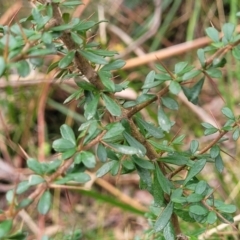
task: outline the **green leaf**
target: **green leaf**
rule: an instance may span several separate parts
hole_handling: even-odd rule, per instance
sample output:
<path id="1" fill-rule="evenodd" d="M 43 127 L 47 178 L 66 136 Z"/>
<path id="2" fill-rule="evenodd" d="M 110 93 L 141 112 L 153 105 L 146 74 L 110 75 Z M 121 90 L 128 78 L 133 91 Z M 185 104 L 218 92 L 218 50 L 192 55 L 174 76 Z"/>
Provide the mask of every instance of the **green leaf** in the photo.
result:
<path id="1" fill-rule="evenodd" d="M 76 140 L 75 135 L 71 127 L 70 128 L 67 124 L 63 124 L 60 128 L 60 132 L 63 139 L 69 140 L 70 142 L 76 146 Z"/>
<path id="2" fill-rule="evenodd" d="M 187 176 L 186 179 L 185 179 L 183 184 L 185 185 L 195 176 L 203 169 L 206 163 L 206 159 L 200 159 L 202 160 L 197 160 L 193 165 L 189 171 Z"/>
<path id="3" fill-rule="evenodd" d="M 234 131 L 232 136 L 234 141 L 237 141 L 239 139 L 240 133 L 240 129 L 238 128 L 237 127 Z"/>
<path id="4" fill-rule="evenodd" d="M 118 138 L 120 134 L 121 136 L 124 130 L 125 132 L 125 129 L 120 122 L 116 122 L 118 123 L 112 123 L 108 124 L 106 128 L 107 128 L 108 131 L 107 132 L 103 137 L 102 140 L 104 140 L 106 142 L 111 142 Z"/>
<path id="5" fill-rule="evenodd" d="M 62 153 L 61 158 L 62 160 L 66 160 L 72 157 L 76 152 L 76 148 L 72 148 Z"/>
<path id="6" fill-rule="evenodd" d="M 170 146 L 163 144 L 158 143 L 160 142 L 156 142 L 150 139 L 147 141 L 151 143 L 151 145 L 152 145 L 157 149 L 163 151 L 170 152 L 174 152 L 174 149 Z"/>
<path id="7" fill-rule="evenodd" d="M 190 150 L 192 154 L 195 154 L 198 149 L 199 145 L 199 144 L 197 140 L 192 140 L 190 146 Z"/>
<path id="8" fill-rule="evenodd" d="M 217 169 L 221 174 L 224 168 L 224 166 L 222 158 L 220 154 L 215 158 L 215 165 Z"/>
<path id="9" fill-rule="evenodd" d="M 66 139 L 60 138 L 62 139 L 58 139 L 54 141 L 52 145 L 53 149 L 57 152 L 65 152 L 71 149 L 76 147 L 77 146 L 70 141 Z"/>
<path id="10" fill-rule="evenodd" d="M 78 31 L 85 31 L 92 28 L 95 24 L 96 25 L 97 24 L 93 21 L 81 21 L 81 22 L 74 26 L 73 29 L 73 30 Z"/>
<path id="11" fill-rule="evenodd" d="M 202 67 L 206 66 L 205 65 L 205 54 L 203 49 L 198 49 L 197 52 L 198 57 Z"/>
<path id="12" fill-rule="evenodd" d="M 177 73 L 177 75 L 181 74 L 182 71 L 187 67 L 188 63 L 189 62 L 180 62 L 176 64 L 175 67 L 174 71 L 176 75 Z"/>
<path id="13" fill-rule="evenodd" d="M 206 70 L 207 73 L 210 77 L 215 78 L 221 78 L 222 77 L 222 73 L 219 69 L 215 68 L 208 68 L 210 69 Z"/>
<path id="14" fill-rule="evenodd" d="M 181 90 L 181 86 L 178 82 L 174 81 L 171 81 L 169 88 L 169 91 L 173 94 L 177 95 Z"/>
<path id="15" fill-rule="evenodd" d="M 178 188 L 174 190 L 173 189 L 171 196 L 171 200 L 175 198 L 182 197 L 183 191 L 183 189 L 182 188 Z"/>
<path id="16" fill-rule="evenodd" d="M 135 148 L 138 149 L 141 156 L 145 156 L 146 152 L 146 148 L 139 142 L 129 134 L 125 131 L 124 133 L 123 131 L 123 135 L 126 140 L 130 146 Z"/>
<path id="17" fill-rule="evenodd" d="M 165 72 L 167 72 L 165 68 L 161 65 L 160 64 L 156 64 L 155 67 L 161 72 L 167 73 Z"/>
<path id="18" fill-rule="evenodd" d="M 17 187 L 16 192 L 17 194 L 21 194 L 28 190 L 30 186 L 28 181 L 23 181 L 19 183 Z"/>
<path id="19" fill-rule="evenodd" d="M 222 205 L 221 205 L 217 207 L 216 208 L 221 212 L 228 213 L 232 213 L 236 212 L 237 209 L 235 205 L 232 205 L 228 204 L 230 205 L 224 204 Z"/>
<path id="20" fill-rule="evenodd" d="M 85 90 L 92 91 L 96 91 L 97 90 L 94 85 L 91 84 L 84 80 L 82 81 L 75 80 L 76 84 L 81 88 Z"/>
<path id="21" fill-rule="evenodd" d="M 207 223 L 210 224 L 214 224 L 217 220 L 217 216 L 215 212 L 209 212 L 207 218 Z"/>
<path id="22" fill-rule="evenodd" d="M 217 132 L 219 130 L 212 125 L 212 124 L 205 122 L 204 122 L 200 124 L 202 125 L 202 126 L 207 129 L 216 129 Z"/>
<path id="23" fill-rule="evenodd" d="M 35 21 L 38 27 L 39 30 L 40 28 L 41 27 L 43 22 L 43 18 L 38 9 L 39 8 L 33 8 L 32 11 L 32 17 Z"/>
<path id="24" fill-rule="evenodd" d="M 183 156 L 183 155 L 176 152 L 174 153 L 168 154 L 168 156 L 164 157 L 162 157 L 158 160 L 168 163 L 173 164 L 178 166 L 182 166 L 187 164 L 189 160 L 189 158 L 185 156 Z"/>
<path id="25" fill-rule="evenodd" d="M 231 109 L 227 107 L 223 107 L 225 108 L 221 108 L 223 109 L 221 110 L 224 115 L 228 118 L 234 120 L 235 120 L 235 117 Z"/>
<path id="26" fill-rule="evenodd" d="M 71 32 L 71 37 L 74 42 L 80 46 L 83 42 L 83 39 L 77 34 L 73 32 Z"/>
<path id="27" fill-rule="evenodd" d="M 169 81 L 167 80 L 172 80 L 172 78 L 169 74 L 165 74 L 161 73 L 160 74 L 156 74 L 155 77 L 155 79 L 160 80 L 162 82 Z"/>
<path id="28" fill-rule="evenodd" d="M 128 155 L 141 154 L 141 151 L 138 149 L 131 147 L 123 145 L 116 144 L 112 144 L 108 143 L 109 146 L 116 151 L 121 153 L 124 154 Z"/>
<path id="29" fill-rule="evenodd" d="M 26 198 L 27 199 L 23 199 L 18 205 L 18 209 L 26 208 L 26 207 L 30 205 L 33 201 L 32 199 Z"/>
<path id="30" fill-rule="evenodd" d="M 181 218 L 186 222 L 188 222 L 192 223 L 196 222 L 196 220 L 192 218 L 189 214 L 189 211 L 187 211 L 180 209 L 174 209 L 174 212 Z"/>
<path id="31" fill-rule="evenodd" d="M 28 184 L 30 186 L 32 186 L 37 185 L 45 181 L 41 176 L 37 175 L 32 175 L 29 177 Z"/>
<path id="32" fill-rule="evenodd" d="M 172 110 L 178 110 L 178 106 L 179 107 L 177 102 L 173 99 L 168 97 L 161 97 L 161 100 L 164 106 Z"/>
<path id="33" fill-rule="evenodd" d="M 183 141 L 186 136 L 186 135 L 183 134 L 179 136 L 172 141 L 172 144 L 179 145 L 183 144 Z"/>
<path id="34" fill-rule="evenodd" d="M 214 41 L 212 42 L 219 42 L 219 33 L 214 27 L 210 27 L 205 29 L 206 33 L 208 36 L 210 38 Z"/>
<path id="35" fill-rule="evenodd" d="M 182 86 L 182 89 L 184 93 L 188 100 L 189 101 L 196 105 L 198 102 L 198 97 L 202 89 L 204 82 L 204 78 L 203 78 L 197 82 L 192 88 L 189 88 Z"/>
<path id="36" fill-rule="evenodd" d="M 51 44 L 53 40 L 52 39 L 52 34 L 48 32 L 44 32 L 42 36 L 42 41 L 46 44 Z"/>
<path id="37" fill-rule="evenodd" d="M 134 170 L 135 168 L 135 166 L 132 160 L 126 160 L 122 161 L 122 163 L 123 167 L 127 169 L 128 170 Z"/>
<path id="38" fill-rule="evenodd" d="M 116 161 L 110 161 L 104 164 L 98 169 L 96 173 L 96 177 L 100 178 L 101 177 L 108 173 L 112 168 L 114 165 Z"/>
<path id="39" fill-rule="evenodd" d="M 149 89 L 153 88 L 163 83 L 163 81 L 156 81 L 152 82 L 146 83 L 142 86 L 142 89 L 145 89 L 141 92 L 144 94 L 147 93 Z"/>
<path id="40" fill-rule="evenodd" d="M 120 162 L 119 161 L 115 161 L 115 162 L 111 170 L 110 171 L 112 175 L 112 176 L 116 176 L 118 174 L 120 167 Z"/>
<path id="41" fill-rule="evenodd" d="M 151 70 L 153 71 L 150 71 L 146 77 L 145 82 L 144 80 L 144 85 L 142 86 L 143 92 L 143 94 L 145 94 L 149 91 L 148 90 L 149 87 L 146 87 L 147 85 L 153 83 L 155 78 L 155 71 Z M 143 88 L 148 88 L 146 89 Z"/>
<path id="42" fill-rule="evenodd" d="M 38 203 L 37 208 L 39 213 L 45 215 L 46 215 L 48 211 L 49 211 L 51 206 L 52 200 L 51 194 L 49 190 L 46 190 L 42 195 Z"/>
<path id="43" fill-rule="evenodd" d="M 86 106 L 85 108 L 84 115 L 86 118 L 88 120 L 92 119 L 95 115 L 97 111 L 97 108 L 100 96 L 99 94 L 94 94 L 93 99 L 84 106 Z"/>
<path id="44" fill-rule="evenodd" d="M 81 89 L 77 91 L 72 93 L 72 94 L 67 97 L 63 103 L 64 104 L 68 103 L 74 99 L 75 100 L 79 99 L 81 95 L 83 92 L 83 90 Z"/>
<path id="45" fill-rule="evenodd" d="M 232 53 L 234 58 L 238 60 L 240 60 L 240 50 L 239 46 L 237 46 L 233 48 Z"/>
<path id="46" fill-rule="evenodd" d="M 225 23 L 222 28 L 222 30 L 224 34 L 225 39 L 229 42 L 230 42 L 233 35 L 235 29 L 235 25 L 231 23 Z"/>
<path id="47" fill-rule="evenodd" d="M 88 168 L 94 168 L 96 164 L 96 162 L 94 154 L 90 152 L 86 151 L 81 151 L 80 154 L 81 162 Z"/>
<path id="48" fill-rule="evenodd" d="M 202 180 L 198 182 L 195 189 L 195 193 L 198 194 L 202 194 L 206 189 L 208 185 L 207 184 L 205 181 Z"/>
<path id="49" fill-rule="evenodd" d="M 29 52 L 29 57 L 36 57 L 45 56 L 51 54 L 55 54 L 56 52 L 55 48 L 50 48 L 52 49 L 48 48 L 45 48 L 47 49 L 30 49 Z"/>
<path id="50" fill-rule="evenodd" d="M 68 177 L 72 180 L 77 182 L 81 184 L 83 184 L 91 180 L 91 178 L 87 173 L 81 172 L 80 173 L 76 173 L 68 174 L 67 177 Z"/>
<path id="51" fill-rule="evenodd" d="M 183 82 L 184 81 L 191 79 L 192 79 L 200 74 L 202 72 L 199 70 L 193 70 L 191 71 L 190 71 L 184 74 L 182 78 Z"/>
<path id="52" fill-rule="evenodd" d="M 208 210 L 202 206 L 198 205 L 192 205 L 191 207 L 190 205 L 189 211 L 194 214 L 199 215 L 206 215 L 208 212 Z"/>
<path id="53" fill-rule="evenodd" d="M 169 181 L 164 175 L 157 164 L 156 163 L 155 169 L 157 178 L 160 185 L 162 189 L 165 193 L 170 194 L 171 190 L 171 185 Z"/>
<path id="54" fill-rule="evenodd" d="M 6 67 L 6 65 L 4 59 L 1 55 L 0 57 L 0 75 L 1 77 L 4 72 Z"/>
<path id="55" fill-rule="evenodd" d="M 157 232 L 162 231 L 170 221 L 171 215 L 172 217 L 173 209 L 173 203 L 171 202 L 169 202 L 165 209 L 164 209 L 159 217 L 156 221 L 154 227 L 154 231 Z"/>
<path id="56" fill-rule="evenodd" d="M 67 7 L 78 6 L 84 4 L 80 1 L 64 1 L 66 2 L 62 2 L 61 5 Z"/>
<path id="57" fill-rule="evenodd" d="M 82 160 L 81 155 L 81 153 L 79 152 L 77 152 L 74 157 L 74 163 L 76 164 L 80 164 Z"/>
<path id="58" fill-rule="evenodd" d="M 204 134 L 205 136 L 210 135 L 217 132 L 219 130 L 216 128 L 208 128 L 210 129 L 206 129 L 204 132 Z"/>
<path id="59" fill-rule="evenodd" d="M 161 107 L 160 109 L 159 107 L 158 112 L 158 121 L 159 125 L 163 130 L 164 131 L 169 132 L 169 131 L 171 128 L 172 124 L 170 120 Z"/>
<path id="60" fill-rule="evenodd" d="M 202 125 L 202 126 L 207 129 L 215 128 L 212 124 L 205 122 L 204 122 L 200 124 Z"/>
<path id="61" fill-rule="evenodd" d="M 100 49 L 93 49 L 95 50 L 91 49 L 91 53 L 92 52 L 98 55 L 106 57 L 112 57 L 117 54 L 119 53 L 116 51 L 112 51 Z"/>
<path id="62" fill-rule="evenodd" d="M 141 95 L 137 97 L 136 102 L 139 104 L 145 102 L 154 98 L 156 96 L 152 94 L 141 94 Z"/>
<path id="63" fill-rule="evenodd" d="M 103 85 L 107 88 L 107 90 L 111 92 L 115 92 L 116 90 L 115 84 L 111 79 L 112 76 L 110 72 L 108 71 L 102 71 L 102 69 L 98 72 L 101 82 L 102 80 Z"/>
<path id="64" fill-rule="evenodd" d="M 26 240 L 28 236 L 28 232 L 17 232 L 15 233 L 10 236 L 8 236 L 8 240 Z"/>
<path id="65" fill-rule="evenodd" d="M 78 50 L 78 51 L 80 54 L 81 55 L 88 60 L 93 63 L 99 64 L 103 65 L 108 63 L 107 60 L 102 57 L 95 54 L 89 51 L 82 50 Z"/>
<path id="66" fill-rule="evenodd" d="M 108 96 L 104 94 L 102 94 L 102 97 L 104 101 L 106 107 L 108 111 L 109 111 L 111 115 L 116 116 L 120 116 L 121 114 L 121 109 L 119 105 L 111 98 Z"/>
<path id="67" fill-rule="evenodd" d="M 156 138 L 163 138 L 164 136 L 164 135 L 161 129 L 156 127 L 153 125 L 144 121 L 143 119 L 139 118 L 137 118 L 137 122 L 142 125 L 145 130 L 151 135 Z"/>
<path id="68" fill-rule="evenodd" d="M 143 168 L 142 168 L 139 166 L 135 164 L 135 166 L 139 176 L 140 176 L 140 180 L 139 187 L 141 189 L 145 189 L 149 191 L 149 192 L 152 191 L 152 178 L 150 170 Z"/>
<path id="69" fill-rule="evenodd" d="M 126 62 L 120 59 L 117 59 L 110 63 L 105 65 L 101 70 L 102 71 L 109 71 L 119 69 L 123 67 L 126 63 Z"/>
<path id="70" fill-rule="evenodd" d="M 163 205 L 164 201 L 164 193 L 162 189 L 161 185 L 160 185 L 158 180 L 156 171 L 154 171 L 153 181 L 152 190 L 152 194 L 154 198 L 154 206 L 161 207 Z"/>
<path id="71" fill-rule="evenodd" d="M 165 227 L 163 231 L 163 235 L 166 240 L 174 240 L 176 239 L 175 234 L 171 221 L 169 221 L 167 225 Z"/>
<path id="72" fill-rule="evenodd" d="M 63 18 L 64 23 L 69 23 L 71 19 L 71 17 L 69 13 L 64 12 L 62 15 L 62 20 Z"/>
<path id="73" fill-rule="evenodd" d="M 2 221 L 0 224 L 0 238 L 2 238 L 7 235 L 10 230 L 11 230 L 12 226 L 12 220 L 4 220 L 6 221 Z"/>
<path id="74" fill-rule="evenodd" d="M 7 192 L 5 196 L 6 199 L 9 204 L 12 203 L 16 203 L 16 200 L 14 194 L 14 190 L 13 189 L 8 191 Z"/>
<path id="75" fill-rule="evenodd" d="M 57 62 L 52 62 L 54 63 L 50 64 L 50 66 L 48 66 L 47 73 L 51 72 L 52 70 L 57 68 L 58 66 L 59 61 L 55 61 Z"/>
<path id="76" fill-rule="evenodd" d="M 225 66 L 226 62 L 227 64 L 226 58 L 214 58 L 213 63 L 213 67 L 217 68 L 220 67 L 221 67 L 221 68 Z"/>
<path id="77" fill-rule="evenodd" d="M 63 24 L 58 26 L 52 27 L 51 30 L 55 32 L 61 32 L 66 30 L 73 29 L 76 25 L 78 21 L 79 23 L 79 18 L 78 20 L 74 20 L 71 22 L 67 24 Z"/>
<path id="78" fill-rule="evenodd" d="M 55 160 L 47 162 L 48 163 L 43 163 L 42 166 L 44 166 L 44 172 L 45 174 L 49 174 L 55 172 L 58 167 L 62 164 L 62 160 L 58 159 L 55 159 Z"/>
<path id="79" fill-rule="evenodd" d="M 30 58 L 29 61 L 33 67 L 33 68 L 37 67 L 41 67 L 44 63 L 44 60 L 41 58 Z"/>
<path id="80" fill-rule="evenodd" d="M 148 160 L 145 160 L 140 158 L 136 156 L 133 156 L 132 158 L 133 162 L 142 168 L 146 169 L 150 169 L 151 170 L 155 169 L 154 165 Z"/>
<path id="81" fill-rule="evenodd" d="M 75 55 L 75 51 L 69 51 L 58 63 L 58 67 L 62 69 L 63 69 L 69 66 L 73 61 Z"/>
<path id="82" fill-rule="evenodd" d="M 85 183 L 91 180 L 90 176 L 87 173 L 79 172 L 75 173 L 71 173 L 66 175 L 66 177 L 64 177 L 55 181 L 56 184 L 65 184 L 71 181 L 74 181 L 81 184 Z"/>
<path id="83" fill-rule="evenodd" d="M 205 197 L 200 194 L 194 193 L 193 193 L 187 197 L 187 201 L 190 203 L 195 202 L 199 202 Z"/>
<path id="84" fill-rule="evenodd" d="M 27 164 L 28 168 L 29 168 L 34 172 L 41 175 L 42 173 L 43 175 L 43 171 L 41 163 L 35 159 L 30 158 L 30 159 L 27 160 Z"/>
<path id="85" fill-rule="evenodd" d="M 102 162 L 106 162 L 107 160 L 107 153 L 105 147 L 100 143 L 99 142 L 97 149 L 97 155 L 98 159 Z"/>
<path id="86" fill-rule="evenodd" d="M 16 64 L 18 73 L 21 77 L 25 77 L 28 76 L 30 72 L 30 68 L 29 64 L 26 60 L 22 60 L 16 63 L 18 64 L 17 65 Z"/>
<path id="87" fill-rule="evenodd" d="M 220 153 L 220 149 L 218 145 L 214 145 L 210 150 L 210 154 L 211 158 L 215 159 L 219 154 Z"/>

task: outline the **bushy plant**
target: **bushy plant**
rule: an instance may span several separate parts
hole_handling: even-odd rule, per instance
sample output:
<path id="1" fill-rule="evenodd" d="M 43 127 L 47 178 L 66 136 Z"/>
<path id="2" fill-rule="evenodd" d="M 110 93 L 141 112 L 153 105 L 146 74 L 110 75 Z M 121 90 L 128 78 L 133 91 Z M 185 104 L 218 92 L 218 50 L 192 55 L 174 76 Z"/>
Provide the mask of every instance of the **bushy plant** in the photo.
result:
<path id="1" fill-rule="evenodd" d="M 84 112 L 85 121 L 79 127 L 76 133 L 68 124 L 63 124 L 60 129 L 61 137 L 53 142 L 52 148 L 60 155 L 54 161 L 41 161 L 32 157 L 26 160 L 27 167 L 31 170 L 31 174 L 27 180 L 22 181 L 12 190 L 7 193 L 6 198 L 10 207 L 1 211 L 0 218 L 0 239 L 27 239 L 27 233 L 13 226 L 13 220 L 19 212 L 37 201 L 37 210 L 39 214 L 47 215 L 52 205 L 52 194 L 49 187 L 52 183 L 62 185 L 83 184 L 91 180 L 87 170 L 96 168 L 96 176 L 99 178 L 110 172 L 113 176 L 120 174 L 129 174 L 136 171 L 140 177 L 139 187 L 153 195 L 154 201 L 147 215 L 149 219 L 149 229 L 146 233 L 149 239 L 187 239 L 180 227 L 179 221 L 196 222 L 206 226 L 213 224 L 218 221 L 233 224 L 233 214 L 236 210 L 235 206 L 214 198 L 214 189 L 204 180 L 199 180 L 198 175 L 208 163 L 214 165 L 221 174 L 225 165 L 221 156 L 221 143 L 226 140 L 225 135 L 230 132 L 235 142 L 240 136 L 240 117 L 235 115 L 229 107 L 223 107 L 222 112 L 226 119 L 226 123 L 218 128 L 206 122 L 201 123 L 205 130 L 204 135 L 215 134 L 213 140 L 203 148 L 199 148 L 199 141 L 193 139 L 188 150 L 181 150 L 185 135 L 172 136 L 171 131 L 174 123 L 168 116 L 168 111 L 178 111 L 179 105 L 176 96 L 181 90 L 192 104 L 198 104 L 198 98 L 205 81 L 222 77 L 221 68 L 227 63 L 225 57 L 226 53 L 231 52 L 236 61 L 240 59 L 239 35 L 234 33 L 235 27 L 232 23 L 225 23 L 222 28 L 223 36 L 213 27 L 206 28 L 206 33 L 212 41 L 211 45 L 196 52 L 200 65 L 195 66 L 188 62 L 179 62 L 170 68 L 160 64 L 156 66 L 156 70 L 151 70 L 146 77 L 136 100 L 124 101 L 114 94 L 128 88 L 128 81 L 123 81 L 117 85 L 113 80 L 113 72 L 124 67 L 124 60 L 114 60 L 116 52 L 103 49 L 97 44 L 86 41 L 87 31 L 100 23 L 89 20 L 71 19 L 68 13 L 61 14 L 61 9 L 74 7 L 79 5 L 79 1 L 39 0 L 33 9 L 31 15 L 10 26 L 1 26 L 0 55 L 0 76 L 8 78 L 12 71 L 16 71 L 20 77 L 27 77 L 32 68 L 39 68 L 42 72 L 47 56 L 59 55 L 61 59 L 51 63 L 46 72 L 47 77 L 54 71 L 56 78 L 65 81 L 70 78 L 74 78 L 76 85 L 76 91 L 65 100 L 64 104 L 73 101 L 77 101 Z M 150 105 L 155 105 L 157 113 L 157 125 L 143 118 L 140 111 Z M 75 239 L 80 239 L 81 235 L 77 234 Z"/>

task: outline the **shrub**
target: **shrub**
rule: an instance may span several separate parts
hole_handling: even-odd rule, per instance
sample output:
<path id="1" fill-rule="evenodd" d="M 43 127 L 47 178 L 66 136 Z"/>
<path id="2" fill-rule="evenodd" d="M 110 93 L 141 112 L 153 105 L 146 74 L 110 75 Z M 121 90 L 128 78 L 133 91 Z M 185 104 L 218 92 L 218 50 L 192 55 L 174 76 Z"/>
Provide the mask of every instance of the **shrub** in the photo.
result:
<path id="1" fill-rule="evenodd" d="M 53 142 L 52 147 L 59 155 L 54 161 L 44 161 L 44 159 L 28 158 L 26 164 L 31 173 L 27 180 L 20 181 L 17 186 L 6 194 L 9 207 L 1 212 L 0 239 L 27 239 L 27 233 L 23 231 L 16 231 L 13 220 L 22 209 L 26 209 L 32 204 L 37 203 L 37 210 L 40 215 L 47 215 L 51 208 L 53 200 L 50 184 L 60 185 L 83 184 L 91 180 L 89 170 L 96 169 L 96 177 L 100 178 L 109 172 L 114 176 L 121 174 L 129 174 L 136 171 L 140 177 L 139 186 L 153 195 L 154 201 L 146 216 L 149 220 L 149 229 L 146 233 L 149 238 L 160 239 L 187 239 L 180 227 L 179 221 L 194 222 L 207 226 L 220 221 L 230 224 L 234 223 L 232 214 L 237 210 L 235 206 L 214 198 L 214 190 L 208 182 L 198 177 L 207 163 L 214 165 L 221 174 L 224 166 L 221 154 L 221 143 L 227 140 L 225 137 L 230 131 L 235 142 L 239 138 L 240 130 L 239 116 L 235 116 L 232 110 L 227 107 L 222 108 L 222 113 L 226 119 L 226 123 L 222 126 L 217 127 L 207 122 L 201 123 L 204 129 L 204 135 L 214 135 L 213 140 L 206 146 L 200 149 L 198 140 L 192 138 L 189 149 L 183 148 L 185 135 L 176 135 L 172 138 L 172 130 L 174 123 L 167 113 L 178 110 L 179 106 L 176 96 L 181 90 L 192 104 L 198 104 L 198 98 L 206 79 L 213 82 L 212 78 L 221 78 L 222 74 L 221 69 L 227 62 L 225 58 L 226 53 L 231 52 L 235 59 L 240 60 L 239 35 L 234 33 L 235 28 L 234 24 L 227 23 L 222 26 L 223 38 L 214 27 L 207 28 L 206 33 L 213 43 L 204 49 L 198 49 L 197 56 L 200 66 L 195 66 L 188 62 L 179 62 L 172 67 L 167 67 L 162 64 L 156 65 L 156 69 L 150 71 L 147 75 L 136 100 L 122 101 L 115 93 L 120 92 L 127 88 L 129 83 L 125 80 L 118 84 L 113 81 L 113 72 L 123 67 L 125 62 L 119 59 L 113 60 L 116 52 L 102 49 L 96 43 L 86 42 L 87 31 L 100 23 L 89 20 L 71 19 L 69 14 L 61 14 L 61 8 L 76 7 L 80 1 L 40 0 L 32 10 L 31 15 L 10 26 L 1 26 L 0 56 L 0 75 L 8 79 L 11 72 L 16 71 L 21 78 L 28 76 L 32 68 L 37 68 L 46 73 L 47 79 L 54 75 L 58 79 L 65 81 L 72 77 L 76 84 L 76 91 L 65 100 L 64 104 L 73 101 L 77 101 L 84 112 L 85 121 L 79 127 L 78 132 L 74 131 L 69 125 L 63 124 L 60 128 L 61 137 Z M 157 112 L 157 125 L 143 118 L 140 111 L 153 104 Z M 47 70 L 42 66 L 47 63 L 52 55 L 59 55 L 58 60 L 51 63 Z M 75 239 L 80 239 L 82 234 L 76 233 Z"/>

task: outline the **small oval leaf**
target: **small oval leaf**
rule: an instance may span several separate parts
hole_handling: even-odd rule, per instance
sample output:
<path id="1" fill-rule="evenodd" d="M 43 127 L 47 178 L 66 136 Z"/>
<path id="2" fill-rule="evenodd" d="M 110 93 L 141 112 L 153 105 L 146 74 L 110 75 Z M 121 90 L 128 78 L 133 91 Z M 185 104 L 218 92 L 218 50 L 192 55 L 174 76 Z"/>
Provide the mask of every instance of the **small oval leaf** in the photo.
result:
<path id="1" fill-rule="evenodd" d="M 164 229 L 165 227 L 169 222 L 173 212 L 173 203 L 171 202 L 169 202 L 165 209 L 164 209 L 159 217 L 156 221 L 154 227 L 154 231 L 157 232 L 158 232 Z"/>
<path id="2" fill-rule="evenodd" d="M 96 177 L 100 178 L 101 177 L 108 173 L 112 168 L 114 165 L 116 161 L 110 161 L 106 163 L 99 168 L 96 173 Z"/>
<path id="3" fill-rule="evenodd" d="M 75 53 L 74 51 L 70 51 L 59 61 L 58 66 L 59 68 L 63 69 L 67 67 L 72 63 Z"/>
<path id="4" fill-rule="evenodd" d="M 52 200 L 51 194 L 49 190 L 48 190 L 44 192 L 39 201 L 38 204 L 37 208 L 39 213 L 45 215 L 49 211 L 51 206 Z"/>
<path id="5" fill-rule="evenodd" d="M 103 93 L 102 97 L 104 101 L 105 105 L 107 109 L 110 113 L 111 115 L 116 116 L 120 116 L 121 114 L 121 109 L 119 105 L 111 98 L 108 96 L 104 94 Z"/>

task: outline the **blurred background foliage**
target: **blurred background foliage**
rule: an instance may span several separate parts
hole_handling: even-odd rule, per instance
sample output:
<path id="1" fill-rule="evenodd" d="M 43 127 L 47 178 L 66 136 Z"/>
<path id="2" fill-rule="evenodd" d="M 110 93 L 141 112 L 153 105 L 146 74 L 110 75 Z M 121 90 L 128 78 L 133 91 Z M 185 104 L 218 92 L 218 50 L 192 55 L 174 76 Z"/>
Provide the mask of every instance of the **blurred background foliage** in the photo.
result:
<path id="1" fill-rule="evenodd" d="M 239 20 L 236 16 L 240 9 L 240 2 L 236 0 L 202 0 L 198 1 L 188 0 L 164 0 L 160 1 L 144 0 L 85 0 L 85 5 L 71 11 L 71 15 L 86 19 L 98 20 L 106 19 L 107 23 L 100 24 L 100 28 L 93 28 L 87 37 L 89 42 L 100 41 L 102 47 L 120 52 L 120 56 L 128 60 L 147 53 L 170 48 L 181 43 L 194 40 L 205 36 L 204 29 L 212 25 L 220 31 L 222 24 L 226 22 L 238 24 Z M 78 103 L 72 102 L 66 105 L 61 104 L 74 90 L 74 86 L 64 79 L 61 84 L 51 84 L 47 92 L 42 82 L 41 74 L 45 72 L 51 60 L 38 72 L 32 69 L 32 74 L 21 81 L 14 72 L 8 83 L 4 79 L 0 79 L 0 106 L 1 110 L 0 143 L 1 161 L 9 162 L 21 171 L 25 171 L 25 152 L 32 157 L 36 157 L 38 153 L 38 123 L 39 105 L 44 94 L 47 99 L 44 107 L 45 115 L 45 141 L 44 148 L 45 154 L 50 160 L 54 153 L 51 148 L 52 141 L 59 137 L 59 128 L 64 122 L 72 126 L 77 131 L 79 126 L 84 120 L 82 109 L 77 107 Z M 70 233 L 80 229 L 83 235 L 83 239 L 140 239 L 144 239 L 142 232 L 148 225 L 142 212 L 118 199 L 110 189 L 100 182 L 90 185 L 90 190 L 54 192 L 54 209 L 48 225 L 64 224 Z M 176 122 L 175 133 L 180 132 L 186 135 L 184 148 L 188 149 L 190 139 L 197 138 L 203 147 L 209 141 L 209 137 L 203 137 L 203 128 L 199 122 L 208 121 L 208 116 L 217 124 L 221 124 L 225 121 L 219 111 L 225 105 L 231 108 L 237 116 L 240 112 L 240 63 L 232 59 L 229 54 L 227 61 L 232 63 L 223 69 L 223 78 L 212 83 L 206 82 L 199 101 L 199 107 L 205 115 L 200 114 L 193 110 L 190 105 L 180 98 L 180 110 L 175 114 L 169 113 L 172 120 Z M 215 188 L 218 195 L 227 202 L 233 202 L 240 210 L 240 177 L 239 173 L 240 165 L 240 141 L 236 143 L 230 139 L 221 148 L 230 154 L 223 154 L 225 166 L 224 174 L 219 174 L 211 167 L 206 168 L 202 176 Z M 111 187 L 119 189 L 145 206 L 149 206 L 152 200 L 150 195 L 146 192 L 138 189 L 138 176 L 134 174 L 128 176 L 122 176 L 115 179 L 109 176 L 103 177 L 107 182 L 111 183 Z M 131 81 L 132 92 L 128 93 L 124 98 L 134 98 L 151 67 L 153 62 L 150 62 L 116 72 L 114 81 L 119 82 L 125 80 Z M 195 66 L 197 48 L 191 51 L 187 50 L 179 54 L 166 56 L 161 60 L 168 69 L 172 70 L 175 63 L 181 61 L 188 61 Z M 0 204 L 2 208 L 5 203 L 4 195 L 7 189 L 11 188 L 13 183 L 8 178 L 0 177 Z M 22 5 L 15 19 L 20 19 L 26 16 L 31 10 L 31 2 L 23 0 Z M 19 0 L 0 1 L 0 17 L 20 1 Z M 143 113 L 147 119 L 157 121 L 156 109 L 149 107 Z M 235 239 L 230 229 L 220 236 L 216 236 L 211 239 Z M 125 52 L 131 44 L 126 42 L 136 42 L 145 35 L 145 40 L 139 45 L 134 47 L 129 53 Z M 190 233 L 197 232 L 200 226 L 186 224 L 182 226 Z M 59 233 L 54 239 L 62 239 L 62 235 Z M 160 2 L 160 13 L 155 11 Z M 26 223 L 26 228 L 30 227 Z"/>

